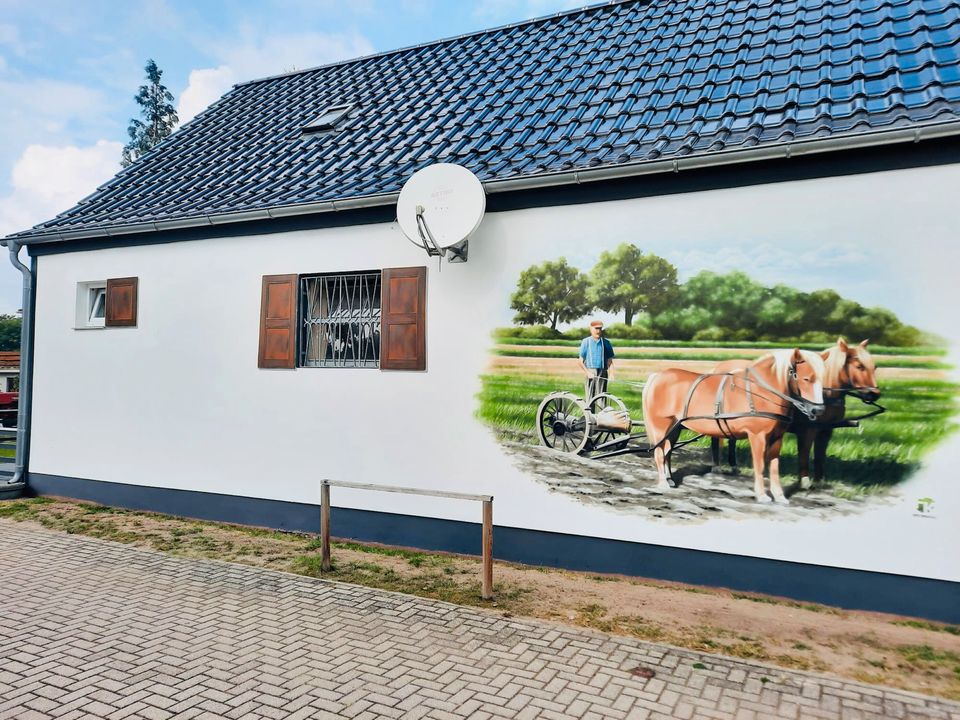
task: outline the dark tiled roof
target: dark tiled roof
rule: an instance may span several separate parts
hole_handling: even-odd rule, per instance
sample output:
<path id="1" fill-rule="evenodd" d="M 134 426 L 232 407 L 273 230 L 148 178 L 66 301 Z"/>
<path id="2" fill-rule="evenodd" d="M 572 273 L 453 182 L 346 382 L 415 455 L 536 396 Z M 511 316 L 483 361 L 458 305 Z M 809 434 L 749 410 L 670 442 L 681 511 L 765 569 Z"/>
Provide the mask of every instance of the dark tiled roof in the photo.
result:
<path id="1" fill-rule="evenodd" d="M 960 3 L 941 0 L 654 0 L 608 4 L 452 39 L 239 85 L 174 135 L 72 209 L 28 232 L 65 231 L 265 209 L 396 192 L 414 170 L 436 161 L 457 162 L 489 181 L 860 133 L 960 119 Z M 300 129 L 329 105 L 353 103 L 353 112 L 331 132 L 304 137 Z"/>

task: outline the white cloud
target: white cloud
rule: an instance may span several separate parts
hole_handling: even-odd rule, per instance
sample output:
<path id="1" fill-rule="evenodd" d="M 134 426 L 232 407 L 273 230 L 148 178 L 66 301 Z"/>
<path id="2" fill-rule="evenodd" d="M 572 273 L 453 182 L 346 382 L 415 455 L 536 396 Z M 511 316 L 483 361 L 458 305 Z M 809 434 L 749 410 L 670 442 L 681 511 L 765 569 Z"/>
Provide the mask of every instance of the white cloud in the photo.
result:
<path id="1" fill-rule="evenodd" d="M 177 112 L 180 123 L 185 123 L 218 99 L 236 82 L 235 74 L 229 66 L 222 65 L 216 68 L 195 69 L 190 72 L 187 88 L 181 94 L 177 107 Z"/>
<path id="2" fill-rule="evenodd" d="M 374 49 L 369 40 L 359 33 L 335 34 L 316 32 L 258 37 L 254 29 L 248 27 L 241 30 L 240 44 L 222 44 L 214 48 L 215 55 L 223 62 L 216 67 L 195 69 L 191 71 L 187 88 L 181 94 L 177 110 L 181 123 L 186 122 L 218 99 L 235 83 L 297 69 L 302 69 L 373 53 Z"/>
<path id="3" fill-rule="evenodd" d="M 74 143 L 74 137 L 104 137 L 103 127 L 111 124 L 108 117 L 109 107 L 101 91 L 76 84 L 44 79 L 17 81 L 0 79 L 0 137 L 4 138 L 0 146 L 0 172 L 8 172 L 27 144 L 64 145 Z"/>
<path id="4" fill-rule="evenodd" d="M 474 7 L 473 15 L 478 18 L 503 22 L 525 20 L 583 7 L 591 3 L 580 0 L 480 0 Z"/>
<path id="5" fill-rule="evenodd" d="M 17 27 L 13 25 L 5 23 L 0 23 L 0 45 L 10 47 L 16 54 L 22 54 L 24 48 L 19 35 L 19 31 Z"/>
<path id="6" fill-rule="evenodd" d="M 29 145 L 14 165 L 11 177 L 12 192 L 0 199 L 0 237 L 22 230 L 49 219 L 67 209 L 92 192 L 119 170 L 119 161 L 122 143 L 101 140 L 88 147 Z"/>

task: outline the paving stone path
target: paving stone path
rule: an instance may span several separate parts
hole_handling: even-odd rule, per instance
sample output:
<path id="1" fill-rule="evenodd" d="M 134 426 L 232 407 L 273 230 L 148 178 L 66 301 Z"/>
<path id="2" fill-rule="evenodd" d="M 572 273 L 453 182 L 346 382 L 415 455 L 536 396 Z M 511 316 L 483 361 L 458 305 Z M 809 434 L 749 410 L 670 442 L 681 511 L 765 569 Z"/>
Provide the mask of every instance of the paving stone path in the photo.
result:
<path id="1" fill-rule="evenodd" d="M 515 619 L 423 599 L 214 561 L 188 559 L 0 520 L 0 718 L 31 720 L 35 718 L 271 718 L 478 718 L 718 718 L 938 718 L 960 720 L 960 705 L 917 695 L 777 669 L 536 621 Z M 655 677 L 641 677 L 637 668 L 653 669 Z"/>

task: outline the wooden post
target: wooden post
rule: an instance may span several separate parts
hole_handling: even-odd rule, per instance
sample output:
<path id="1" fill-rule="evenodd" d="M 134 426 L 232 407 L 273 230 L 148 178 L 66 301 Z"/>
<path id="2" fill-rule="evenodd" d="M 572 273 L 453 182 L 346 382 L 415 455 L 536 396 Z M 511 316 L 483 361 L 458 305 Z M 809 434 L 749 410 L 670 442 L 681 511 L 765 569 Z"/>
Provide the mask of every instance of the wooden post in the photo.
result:
<path id="1" fill-rule="evenodd" d="M 321 543 L 321 571 L 331 571 L 330 529 L 330 485 L 328 481 L 324 480 L 321 485 L 321 510 L 320 521 Z"/>
<path id="2" fill-rule="evenodd" d="M 483 501 L 482 532 L 482 600 L 494 600 L 493 583 L 493 503 L 492 499 Z"/>

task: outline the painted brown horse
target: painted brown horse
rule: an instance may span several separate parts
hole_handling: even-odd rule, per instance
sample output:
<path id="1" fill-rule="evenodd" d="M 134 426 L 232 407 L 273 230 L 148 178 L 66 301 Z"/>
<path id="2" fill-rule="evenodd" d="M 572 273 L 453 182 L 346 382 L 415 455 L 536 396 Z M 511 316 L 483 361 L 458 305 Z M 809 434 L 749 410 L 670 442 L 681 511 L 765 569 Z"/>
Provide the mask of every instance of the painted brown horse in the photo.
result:
<path id="1" fill-rule="evenodd" d="M 843 421 L 845 414 L 845 396 L 849 393 L 854 394 L 867 402 L 874 402 L 880 398 L 880 391 L 876 381 L 876 363 L 867 349 L 868 339 L 852 347 L 840 336 L 836 344 L 822 353 L 825 367 L 824 386 L 824 412 L 813 422 L 798 416 L 788 431 L 797 434 L 798 444 L 798 473 L 801 479 L 801 487 L 807 489 L 823 480 L 826 452 L 835 426 Z M 814 476 L 811 482 L 809 468 L 810 448 L 814 450 Z"/>
<path id="2" fill-rule="evenodd" d="M 683 428 L 711 437 L 748 438 L 751 444 L 755 484 L 755 496 L 758 502 L 770 502 L 764 483 L 765 467 L 770 467 L 770 490 L 776 502 L 787 503 L 779 478 L 779 457 L 783 436 L 797 408 L 815 417 L 822 409 L 822 385 L 825 369 L 822 358 L 816 353 L 795 349 L 779 351 L 762 357 L 748 367 L 728 373 L 702 375 L 686 370 L 674 368 L 653 374 L 648 379 L 643 392 L 644 421 L 648 440 L 653 447 L 659 476 L 658 487 L 666 488 L 673 484 L 670 462 L 670 453 Z"/>
<path id="3" fill-rule="evenodd" d="M 797 414 L 788 431 L 797 435 L 799 471 L 802 488 L 809 489 L 813 483 L 823 481 L 826 452 L 835 426 L 842 422 L 846 412 L 844 399 L 846 394 L 853 394 L 868 402 L 874 402 L 880 398 L 880 390 L 876 381 L 876 364 L 867 348 L 869 341 L 865 340 L 855 346 L 850 346 L 841 336 L 834 345 L 820 353 L 825 365 L 824 388 L 824 412 L 813 422 L 801 414 Z M 748 366 L 750 361 L 737 359 L 717 364 L 712 372 L 731 372 Z M 720 439 L 713 439 L 712 444 L 713 472 L 720 472 Z M 728 461 L 731 468 L 737 472 L 736 441 L 732 439 L 728 441 Z M 809 464 L 811 447 L 814 449 L 814 480 L 810 479 Z"/>

